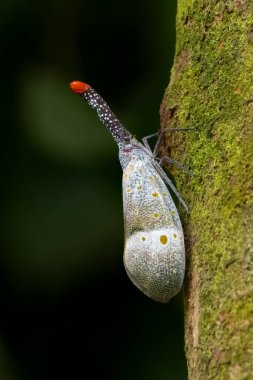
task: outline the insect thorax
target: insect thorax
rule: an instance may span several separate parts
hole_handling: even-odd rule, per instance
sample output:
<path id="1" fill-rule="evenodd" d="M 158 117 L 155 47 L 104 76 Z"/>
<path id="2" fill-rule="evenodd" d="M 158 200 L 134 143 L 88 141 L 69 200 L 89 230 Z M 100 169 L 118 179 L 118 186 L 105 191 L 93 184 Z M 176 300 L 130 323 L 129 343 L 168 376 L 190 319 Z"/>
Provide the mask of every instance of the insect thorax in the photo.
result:
<path id="1" fill-rule="evenodd" d="M 132 139 L 132 140 L 129 144 L 119 145 L 119 159 L 123 170 L 125 169 L 132 158 L 134 152 L 139 151 L 143 151 L 144 149 L 143 145 L 136 140 L 137 139 Z"/>

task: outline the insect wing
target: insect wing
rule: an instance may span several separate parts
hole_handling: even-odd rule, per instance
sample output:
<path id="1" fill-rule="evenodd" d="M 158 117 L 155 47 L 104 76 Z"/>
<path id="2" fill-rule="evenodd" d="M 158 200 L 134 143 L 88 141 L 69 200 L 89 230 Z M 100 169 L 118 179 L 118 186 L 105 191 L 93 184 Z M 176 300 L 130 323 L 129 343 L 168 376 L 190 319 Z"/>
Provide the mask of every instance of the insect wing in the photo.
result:
<path id="1" fill-rule="evenodd" d="M 183 233 L 180 220 L 175 205 L 167 188 L 160 176 L 155 169 L 149 156 L 143 152 L 136 152 L 123 172 L 123 197 L 125 232 L 125 239 L 124 262 L 127 273 L 134 284 L 144 293 L 157 301 L 166 302 L 180 290 L 183 280 L 185 265 L 185 255 Z"/>

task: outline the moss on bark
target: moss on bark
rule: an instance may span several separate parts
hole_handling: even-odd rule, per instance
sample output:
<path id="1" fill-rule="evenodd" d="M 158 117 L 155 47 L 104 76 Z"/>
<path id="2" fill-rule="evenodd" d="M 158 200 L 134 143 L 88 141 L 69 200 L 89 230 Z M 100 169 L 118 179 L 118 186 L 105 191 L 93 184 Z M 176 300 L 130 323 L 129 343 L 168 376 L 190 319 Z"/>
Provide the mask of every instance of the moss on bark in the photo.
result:
<path id="1" fill-rule="evenodd" d="M 190 379 L 237 379 L 253 379 L 253 232 L 253 39 L 253 2 L 245 0 L 178 0 L 176 53 L 170 83 L 166 91 L 161 107 L 161 123 L 162 129 L 169 127 L 197 128 L 186 133 L 176 133 L 167 135 L 161 147 L 162 154 L 171 156 L 175 159 L 186 164 L 197 175 L 191 179 L 186 173 L 173 170 L 179 191 L 189 207 L 190 213 L 182 217 L 186 233 L 187 257 L 187 271 L 185 284 L 186 338 L 186 351 Z"/>

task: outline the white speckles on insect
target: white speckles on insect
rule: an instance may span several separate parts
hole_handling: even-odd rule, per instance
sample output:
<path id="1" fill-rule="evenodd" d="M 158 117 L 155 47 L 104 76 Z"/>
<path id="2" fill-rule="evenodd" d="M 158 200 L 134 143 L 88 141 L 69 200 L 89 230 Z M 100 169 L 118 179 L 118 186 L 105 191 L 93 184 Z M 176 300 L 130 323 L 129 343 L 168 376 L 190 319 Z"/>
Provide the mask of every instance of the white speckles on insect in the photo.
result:
<path id="1" fill-rule="evenodd" d="M 94 89 L 85 84 L 80 84 L 85 90 L 81 93 L 78 86 L 76 92 L 80 93 L 90 106 L 96 109 L 100 119 L 110 132 L 119 146 L 119 157 L 123 172 L 123 201 L 125 228 L 124 264 L 128 275 L 132 281 L 144 294 L 157 301 L 165 303 L 178 293 L 183 282 L 185 267 L 185 253 L 183 231 L 178 213 L 171 196 L 165 184 L 165 180 L 178 196 L 179 200 L 183 203 L 175 188 L 148 148 L 134 138 L 122 125 L 102 98 L 98 95 Z"/>

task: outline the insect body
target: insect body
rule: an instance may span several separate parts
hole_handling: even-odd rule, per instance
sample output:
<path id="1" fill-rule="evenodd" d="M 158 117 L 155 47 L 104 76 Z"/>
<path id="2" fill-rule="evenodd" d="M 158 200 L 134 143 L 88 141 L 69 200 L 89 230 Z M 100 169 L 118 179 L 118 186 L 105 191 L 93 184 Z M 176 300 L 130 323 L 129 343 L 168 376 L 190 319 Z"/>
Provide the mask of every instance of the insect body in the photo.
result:
<path id="1" fill-rule="evenodd" d="M 133 137 L 122 125 L 112 112 L 108 106 L 95 90 L 88 85 L 76 80 L 70 84 L 73 91 L 79 93 L 97 112 L 100 118 L 112 135 L 119 147 L 119 157 L 123 172 L 123 199 L 125 234 L 124 263 L 127 274 L 135 285 L 146 295 L 159 302 L 166 303 L 179 292 L 183 282 L 185 267 L 185 252 L 183 231 L 178 213 L 164 180 L 168 181 L 174 191 L 176 191 L 168 178 L 154 158 L 151 151 Z"/>

